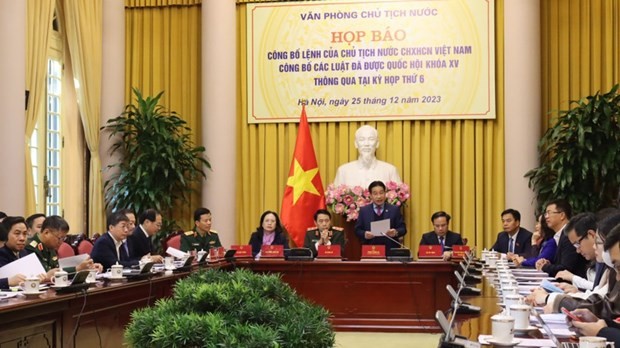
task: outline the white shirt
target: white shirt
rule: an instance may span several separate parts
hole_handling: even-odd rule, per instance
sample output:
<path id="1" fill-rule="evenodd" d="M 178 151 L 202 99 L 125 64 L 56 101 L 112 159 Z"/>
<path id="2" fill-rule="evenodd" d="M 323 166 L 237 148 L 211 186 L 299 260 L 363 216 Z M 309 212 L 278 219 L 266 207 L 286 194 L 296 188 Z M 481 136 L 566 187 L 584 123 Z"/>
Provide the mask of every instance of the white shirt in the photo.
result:
<path id="1" fill-rule="evenodd" d="M 139 226 L 141 230 L 145 235 L 147 238 L 150 238 L 149 234 L 147 233 L 141 224 Z"/>
<path id="2" fill-rule="evenodd" d="M 117 260 L 120 260 L 120 253 L 119 249 L 122 245 L 123 244 L 123 240 L 119 241 L 117 241 L 113 235 L 108 230 L 108 233 L 112 239 L 115 245 L 117 256 Z"/>
<path id="3" fill-rule="evenodd" d="M 344 184 L 350 187 L 359 186 L 363 188 L 367 188 L 371 182 L 379 180 L 385 183 L 392 181 L 400 184 L 402 181 L 395 166 L 386 162 L 381 161 L 374 158 L 370 166 L 368 167 L 364 166 L 360 160 L 349 162 L 342 165 L 338 168 L 334 181 L 334 185 L 337 186 Z"/>

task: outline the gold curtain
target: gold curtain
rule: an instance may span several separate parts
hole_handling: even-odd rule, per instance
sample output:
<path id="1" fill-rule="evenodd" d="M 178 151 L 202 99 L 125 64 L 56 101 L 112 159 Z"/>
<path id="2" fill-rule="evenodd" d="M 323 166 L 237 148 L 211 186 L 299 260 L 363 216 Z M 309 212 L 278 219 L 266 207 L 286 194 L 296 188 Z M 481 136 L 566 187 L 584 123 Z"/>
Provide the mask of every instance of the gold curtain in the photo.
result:
<path id="1" fill-rule="evenodd" d="M 176 111 L 192 131 L 191 139 L 196 144 L 201 144 L 201 4 L 201 0 L 126 0 L 125 20 L 126 24 L 126 57 L 125 76 L 126 104 L 134 102 L 132 87 L 140 89 L 145 97 L 165 91 L 160 102 L 169 110 Z M 195 191 L 189 198 L 189 202 L 176 206 L 172 216 L 183 229 L 190 229 L 193 225 L 192 211 L 201 204 L 200 183 L 194 187 Z"/>
<path id="2" fill-rule="evenodd" d="M 497 120 L 420 121 L 386 121 L 365 123 L 378 129 L 380 141 L 377 157 L 398 167 L 403 180 L 411 186 L 411 198 L 404 212 L 408 232 L 404 242 L 416 252 L 422 233 L 433 229 L 429 218 L 436 210 L 445 210 L 452 215 L 451 229 L 462 233 L 470 245 L 476 245 L 478 249 L 492 244 L 501 228 L 499 214 L 504 208 L 504 108 L 503 41 L 503 0 L 498 0 L 496 4 Z M 246 244 L 252 231 L 258 226 L 260 214 L 269 209 L 279 212 L 297 132 L 297 124 L 247 124 L 245 116 L 247 112 L 246 71 L 246 5 L 238 4 L 239 40 L 239 72 L 240 80 L 237 146 L 237 204 L 238 208 L 237 241 Z M 324 186 L 332 182 L 339 165 L 357 158 L 357 152 L 353 143 L 355 131 L 364 123 L 354 122 L 310 123 L 312 137 Z"/>
<path id="3" fill-rule="evenodd" d="M 76 89 L 79 109 L 83 127 L 85 139 L 90 153 L 89 176 L 89 198 L 88 231 L 105 231 L 105 214 L 102 185 L 101 164 L 99 153 L 99 134 L 101 103 L 102 59 L 103 31 L 102 25 L 103 15 L 102 0 L 63 0 L 62 5 L 62 10 L 66 31 L 68 46 L 75 79 L 80 85 Z"/>
<path id="4" fill-rule="evenodd" d="M 569 109 L 569 102 L 595 93 L 607 91 L 615 84 L 620 83 L 620 0 L 548 0 L 541 2 L 542 85 L 542 130 L 546 130 L 559 111 Z"/>
<path id="5" fill-rule="evenodd" d="M 26 169 L 25 173 L 26 187 L 26 216 L 30 215 L 36 212 L 36 199 L 34 189 L 34 181 L 29 143 L 38 118 L 41 114 L 46 112 L 47 55 L 51 33 L 51 24 L 53 17 L 55 4 L 55 0 L 28 0 L 27 7 L 27 18 L 28 22 L 27 31 L 27 55 L 26 53 L 27 65 L 26 88 L 29 92 L 29 104 L 26 111 L 25 148 L 25 159 Z"/>

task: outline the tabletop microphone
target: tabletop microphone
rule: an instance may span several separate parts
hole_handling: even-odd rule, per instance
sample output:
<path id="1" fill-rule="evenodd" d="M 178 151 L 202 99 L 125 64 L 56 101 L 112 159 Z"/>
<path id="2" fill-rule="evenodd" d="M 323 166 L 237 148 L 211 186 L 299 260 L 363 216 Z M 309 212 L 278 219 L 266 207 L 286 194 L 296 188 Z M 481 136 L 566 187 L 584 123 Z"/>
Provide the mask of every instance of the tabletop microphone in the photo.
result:
<path id="1" fill-rule="evenodd" d="M 395 243 L 399 245 L 399 248 L 394 248 L 386 250 L 386 259 L 389 261 L 410 262 L 414 260 L 411 255 L 411 250 L 397 240 L 389 236 L 385 232 L 381 232 L 381 235 L 387 238 Z"/>

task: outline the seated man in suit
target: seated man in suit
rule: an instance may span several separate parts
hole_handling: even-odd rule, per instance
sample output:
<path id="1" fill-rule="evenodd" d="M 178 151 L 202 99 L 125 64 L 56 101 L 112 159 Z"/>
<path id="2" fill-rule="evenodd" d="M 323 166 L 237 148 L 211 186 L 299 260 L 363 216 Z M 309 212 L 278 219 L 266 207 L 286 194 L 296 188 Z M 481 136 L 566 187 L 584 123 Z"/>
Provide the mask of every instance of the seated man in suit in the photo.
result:
<path id="1" fill-rule="evenodd" d="M 331 245 L 338 244 L 341 248 L 341 254 L 344 253 L 344 248 L 345 240 L 343 228 L 331 226 L 331 214 L 325 209 L 318 209 L 314 215 L 314 219 L 316 226 L 308 229 L 305 236 L 304 247 L 309 248 L 312 252 L 314 257 L 316 257 L 318 253 L 318 246 L 323 245 Z"/>
<path id="2" fill-rule="evenodd" d="M 6 243 L 0 250 L 0 267 L 28 254 L 24 249 L 27 238 L 27 231 L 23 217 L 6 217 L 0 225 L 0 240 Z M 22 274 L 15 274 L 10 277 L 4 278 L 0 278 L 0 289 L 8 290 L 10 286 L 17 286 L 26 279 L 26 276 Z"/>
<path id="3" fill-rule="evenodd" d="M 419 245 L 442 245 L 444 250 L 443 257 L 446 261 L 451 258 L 451 249 L 453 245 L 465 245 L 460 234 L 449 230 L 449 224 L 451 217 L 450 215 L 443 211 L 437 211 L 431 217 L 434 230 L 423 234 Z"/>
<path id="4" fill-rule="evenodd" d="M 139 260 L 143 258 L 150 258 L 151 261 L 158 263 L 162 263 L 164 258 L 160 255 L 156 255 L 155 256 L 151 237 L 161 230 L 162 222 L 162 216 L 156 209 L 148 209 L 140 215 L 139 224 L 127 237 L 127 246 L 129 258 Z M 130 228 L 131 223 L 129 218 L 126 213 L 121 213 L 127 217 L 126 223 L 128 231 L 131 231 Z"/>
<path id="5" fill-rule="evenodd" d="M 492 250 L 502 253 L 507 254 L 509 261 L 513 259 L 515 255 L 522 256 L 530 254 L 532 233 L 524 228 L 520 227 L 520 215 L 519 211 L 512 209 L 508 209 L 501 212 L 501 217 L 504 231 L 498 234 L 496 241 L 492 247 Z"/>
<path id="6" fill-rule="evenodd" d="M 117 262 L 125 267 L 130 267 L 139 263 L 139 259 L 130 259 L 123 245 L 129 232 L 127 225 L 129 220 L 126 215 L 120 212 L 110 213 L 107 218 L 108 232 L 104 234 L 96 240 L 92 250 L 92 259 L 102 264 L 105 269 L 109 268 Z"/>
<path id="7" fill-rule="evenodd" d="M 49 280 L 58 269 L 59 265 L 58 260 L 57 250 L 66 239 L 69 229 L 69 225 L 62 217 L 54 215 L 46 218 L 43 223 L 40 232 L 34 235 L 28 242 L 25 248 L 29 253 L 35 253 L 48 275 L 45 280 Z M 77 266 L 62 269 L 68 273 L 95 268 L 101 271 L 102 267 L 100 264 L 96 263 L 89 257 Z"/>
<path id="8" fill-rule="evenodd" d="M 547 273 L 554 278 L 558 272 L 564 270 L 568 270 L 573 274 L 585 278 L 586 276 L 587 262 L 583 256 L 577 253 L 576 247 L 571 242 L 567 235 L 569 231 L 564 230 L 571 217 L 572 213 L 572 208 L 566 200 L 560 199 L 549 202 L 546 206 L 544 217 L 548 226 L 557 232 L 554 237 L 558 246 L 555 255 L 554 260 L 540 259 L 536 262 L 536 269 L 541 270 Z"/>
<path id="9" fill-rule="evenodd" d="M 373 181 L 369 186 L 369 190 L 371 195 L 372 203 L 365 206 L 360 209 L 358 218 L 356 222 L 355 229 L 356 234 L 363 244 L 380 245 L 385 245 L 386 251 L 392 248 L 399 248 L 402 246 L 396 241 L 407 233 L 406 227 L 403 219 L 399 207 L 386 203 L 386 185 L 381 181 Z M 384 234 L 391 238 L 383 236 L 376 236 L 371 233 L 370 228 L 371 222 L 390 219 L 390 229 Z"/>
<path id="10" fill-rule="evenodd" d="M 217 248 L 222 246 L 217 232 L 211 229 L 212 225 L 212 216 L 210 210 L 206 208 L 197 208 L 194 213 L 194 221 L 195 223 L 194 230 L 186 232 L 181 236 L 181 242 L 180 247 L 182 251 L 187 252 L 195 250 L 200 252 L 201 250 L 208 251 L 212 248 Z"/>

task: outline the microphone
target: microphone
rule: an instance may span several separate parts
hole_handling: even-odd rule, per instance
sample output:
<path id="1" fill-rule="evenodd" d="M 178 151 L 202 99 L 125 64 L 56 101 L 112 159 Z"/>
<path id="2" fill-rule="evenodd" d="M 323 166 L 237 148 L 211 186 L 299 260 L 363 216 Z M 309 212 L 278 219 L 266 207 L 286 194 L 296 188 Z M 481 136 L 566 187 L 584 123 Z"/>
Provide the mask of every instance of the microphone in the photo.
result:
<path id="1" fill-rule="evenodd" d="M 454 301 L 454 310 L 453 308 L 455 314 L 480 314 L 481 308 L 462 301 L 459 296 L 463 288 L 459 288 L 457 293 L 450 284 L 446 284 L 446 288 L 450 294 Z"/>
<path id="2" fill-rule="evenodd" d="M 466 286 L 465 278 L 457 271 L 459 270 L 455 270 L 454 273 L 457 278 L 459 282 L 459 293 L 463 293 L 463 295 L 479 295 L 481 294 L 481 290 L 477 288 L 473 287 L 470 287 Z"/>
<path id="3" fill-rule="evenodd" d="M 386 250 L 386 258 L 388 261 L 411 262 L 413 260 L 410 249 L 405 246 L 401 243 L 395 239 L 389 236 L 385 232 L 381 232 L 381 236 L 382 235 L 395 243 L 399 245 L 399 248 L 395 248 Z"/>

